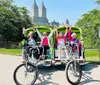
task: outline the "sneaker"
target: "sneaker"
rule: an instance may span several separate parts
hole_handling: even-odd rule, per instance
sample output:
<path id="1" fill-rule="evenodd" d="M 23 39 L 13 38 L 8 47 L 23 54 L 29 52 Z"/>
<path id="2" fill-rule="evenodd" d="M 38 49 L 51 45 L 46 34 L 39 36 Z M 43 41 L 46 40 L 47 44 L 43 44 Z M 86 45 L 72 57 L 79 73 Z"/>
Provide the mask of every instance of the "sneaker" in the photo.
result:
<path id="1" fill-rule="evenodd" d="M 80 60 L 83 60 L 83 58 L 84 57 L 80 56 Z"/>

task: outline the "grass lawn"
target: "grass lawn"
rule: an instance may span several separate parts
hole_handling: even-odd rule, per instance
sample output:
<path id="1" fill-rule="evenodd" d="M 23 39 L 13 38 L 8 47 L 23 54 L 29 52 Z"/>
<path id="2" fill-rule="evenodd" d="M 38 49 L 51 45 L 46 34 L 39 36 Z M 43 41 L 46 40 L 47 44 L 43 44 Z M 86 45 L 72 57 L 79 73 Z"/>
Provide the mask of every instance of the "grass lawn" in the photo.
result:
<path id="1" fill-rule="evenodd" d="M 85 50 L 85 57 L 87 61 L 99 61 L 99 51 L 97 50 Z"/>
<path id="2" fill-rule="evenodd" d="M 0 48 L 0 54 L 4 54 L 13 55 L 21 55 L 21 51 L 22 53 L 21 49 L 10 49 Z"/>
<path id="3" fill-rule="evenodd" d="M 85 50 L 85 57 L 87 61 L 97 61 L 95 62 L 99 61 L 99 54 L 98 50 Z M 20 49 L 10 49 L 0 48 L 0 54 L 4 54 L 13 55 L 21 55 L 22 50 Z"/>

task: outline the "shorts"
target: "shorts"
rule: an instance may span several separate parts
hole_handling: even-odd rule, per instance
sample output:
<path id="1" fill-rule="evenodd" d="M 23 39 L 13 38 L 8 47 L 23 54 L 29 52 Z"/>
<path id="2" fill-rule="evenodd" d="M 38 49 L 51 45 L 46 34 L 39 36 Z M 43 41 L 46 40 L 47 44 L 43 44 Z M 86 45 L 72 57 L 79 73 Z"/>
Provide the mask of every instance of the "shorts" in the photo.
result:
<path id="1" fill-rule="evenodd" d="M 59 45 L 57 46 L 58 50 L 59 48 L 62 49 L 66 49 L 65 45 Z"/>

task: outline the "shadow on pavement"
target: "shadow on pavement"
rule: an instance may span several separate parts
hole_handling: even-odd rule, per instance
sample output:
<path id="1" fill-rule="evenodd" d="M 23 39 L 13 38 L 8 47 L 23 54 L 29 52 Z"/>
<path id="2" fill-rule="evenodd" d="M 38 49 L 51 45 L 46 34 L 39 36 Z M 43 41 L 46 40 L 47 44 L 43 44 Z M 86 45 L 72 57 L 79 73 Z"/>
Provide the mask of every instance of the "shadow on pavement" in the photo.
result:
<path id="1" fill-rule="evenodd" d="M 54 85 L 60 85 L 58 84 L 50 81 L 48 81 L 52 79 L 52 76 L 54 72 L 59 71 L 65 71 L 65 66 L 63 65 L 58 66 L 46 67 L 42 66 L 44 65 L 39 65 L 38 68 L 39 73 L 39 77 L 38 80 L 42 82 L 34 84 L 37 85 L 49 85 L 47 84 Z M 58 76 L 59 76 L 59 75 L 58 74 Z M 45 77 L 47 78 L 44 78 Z"/>
<path id="2" fill-rule="evenodd" d="M 38 83 L 34 85 L 49 85 L 47 84 L 55 85 L 59 85 L 59 84 L 47 81 L 43 81 L 45 82 Z"/>
<path id="3" fill-rule="evenodd" d="M 93 69 L 98 67 L 98 65 L 92 64 L 88 64 L 82 67 L 83 72 L 84 71 L 89 71 Z"/>
<path id="4" fill-rule="evenodd" d="M 100 80 L 94 80 L 91 75 L 92 71 L 91 73 L 91 70 L 98 67 L 98 65 L 88 64 L 82 67 L 83 72 L 82 79 L 84 79 L 84 81 L 83 81 L 78 85 L 82 85 L 87 84 L 93 82 L 100 82 Z"/>

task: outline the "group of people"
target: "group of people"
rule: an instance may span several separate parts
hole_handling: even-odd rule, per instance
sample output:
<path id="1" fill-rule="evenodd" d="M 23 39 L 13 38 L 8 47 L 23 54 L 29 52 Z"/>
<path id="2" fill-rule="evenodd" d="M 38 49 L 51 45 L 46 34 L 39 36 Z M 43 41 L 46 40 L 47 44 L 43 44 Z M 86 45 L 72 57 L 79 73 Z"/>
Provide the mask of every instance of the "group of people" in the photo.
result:
<path id="1" fill-rule="evenodd" d="M 81 58 L 82 58 L 81 53 L 81 48 L 82 46 L 80 42 L 77 38 L 77 34 L 76 33 L 72 33 L 71 30 L 72 26 L 66 26 L 68 25 L 65 26 L 66 28 L 65 34 L 61 33 L 61 32 L 58 34 L 57 26 L 55 26 L 56 34 L 56 40 L 57 44 L 56 42 L 57 46 L 59 55 L 59 57 L 63 56 L 62 52 L 63 54 L 62 49 L 63 48 L 65 48 L 65 51 L 67 59 L 71 58 L 70 57 L 68 54 L 68 50 L 67 50 L 65 45 L 66 45 L 67 40 L 66 39 L 67 36 L 70 43 L 70 45 L 75 44 L 76 44 L 76 48 L 78 51 L 78 56 L 76 57 Z M 74 49 L 73 48 L 73 50 L 74 50 Z"/>
<path id="2" fill-rule="evenodd" d="M 78 53 L 79 57 L 78 55 L 79 59 L 81 55 L 80 50 L 81 52 L 81 46 L 82 46 L 80 42 L 77 38 L 77 34 L 75 33 L 71 33 L 71 30 L 72 26 L 66 26 L 68 25 L 65 26 L 66 28 L 65 34 L 61 33 L 63 32 L 58 33 L 58 28 L 55 24 L 54 28 L 48 36 L 47 32 L 43 32 L 43 34 L 40 33 L 37 27 L 35 27 L 32 29 L 36 31 L 34 33 L 30 32 L 28 35 L 28 38 L 27 38 L 24 36 L 25 32 L 24 30 L 23 33 L 23 38 L 26 39 L 27 39 L 28 43 L 28 45 L 32 46 L 36 46 L 36 42 L 38 37 L 37 37 L 38 35 L 41 41 L 39 48 L 40 47 L 42 46 L 44 49 L 40 49 L 40 51 L 42 51 L 40 55 L 40 56 L 43 60 L 44 58 L 45 60 L 46 52 L 50 47 L 50 39 L 52 36 L 55 30 L 56 32 L 56 43 L 58 50 L 59 56 L 62 56 L 62 48 L 65 48 L 66 42 L 67 42 L 66 37 L 68 37 L 68 39 L 70 42 L 71 45 L 73 42 L 77 44 Z M 68 58 L 69 58 L 67 49 L 65 51 L 67 59 Z"/>

